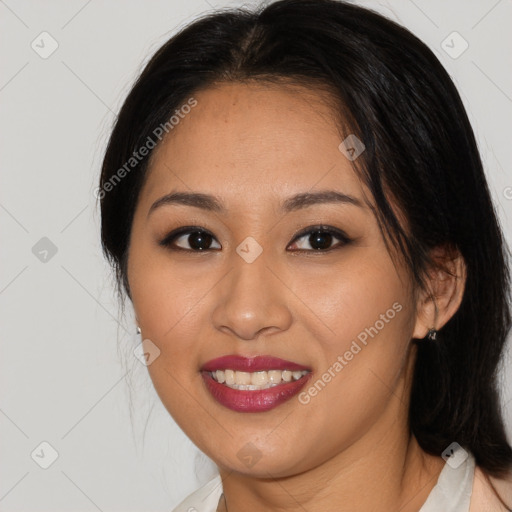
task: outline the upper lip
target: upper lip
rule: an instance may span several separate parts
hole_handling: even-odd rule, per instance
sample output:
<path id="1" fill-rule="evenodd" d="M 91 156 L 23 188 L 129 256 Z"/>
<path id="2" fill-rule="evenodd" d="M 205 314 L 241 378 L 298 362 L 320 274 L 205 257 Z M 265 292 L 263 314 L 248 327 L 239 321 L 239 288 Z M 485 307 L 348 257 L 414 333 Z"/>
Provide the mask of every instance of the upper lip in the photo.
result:
<path id="1" fill-rule="evenodd" d="M 212 371 L 230 369 L 238 371 L 253 372 L 257 371 L 278 370 L 300 371 L 305 370 L 311 371 L 311 369 L 303 365 L 268 355 L 257 356 L 250 358 L 238 355 L 228 355 L 213 359 L 205 363 L 201 368 L 202 371 Z"/>

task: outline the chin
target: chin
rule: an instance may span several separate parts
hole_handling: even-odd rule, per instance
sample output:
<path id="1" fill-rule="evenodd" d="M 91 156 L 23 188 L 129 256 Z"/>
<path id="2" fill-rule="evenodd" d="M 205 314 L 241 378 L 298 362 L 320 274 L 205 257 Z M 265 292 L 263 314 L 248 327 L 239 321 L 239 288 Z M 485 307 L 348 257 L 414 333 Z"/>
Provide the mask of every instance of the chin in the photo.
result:
<path id="1" fill-rule="evenodd" d="M 248 444 L 236 453 L 221 457 L 214 457 L 213 459 L 218 466 L 230 472 L 233 471 L 254 478 L 284 478 L 292 476 L 307 470 L 308 469 L 304 464 L 304 457 L 296 452 L 294 458 L 290 458 L 290 450 L 284 449 L 275 452 L 271 454 L 260 452 L 254 445 Z"/>

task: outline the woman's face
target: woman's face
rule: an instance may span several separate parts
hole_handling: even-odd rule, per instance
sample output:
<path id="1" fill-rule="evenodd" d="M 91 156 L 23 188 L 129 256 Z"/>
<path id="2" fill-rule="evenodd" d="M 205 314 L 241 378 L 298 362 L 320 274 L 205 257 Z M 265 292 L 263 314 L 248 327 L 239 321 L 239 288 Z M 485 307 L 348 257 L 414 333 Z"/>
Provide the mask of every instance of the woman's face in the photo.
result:
<path id="1" fill-rule="evenodd" d="M 363 445 L 368 450 L 406 422 L 411 361 L 410 338 L 425 336 L 425 327 L 416 317 L 413 289 L 405 268 L 394 264 L 387 251 L 377 221 L 366 203 L 369 194 L 359 181 L 347 156 L 339 148 L 341 141 L 329 107 L 310 91 L 275 86 L 231 83 L 195 93 L 197 105 L 179 121 L 155 153 L 134 216 L 128 262 L 128 278 L 136 315 L 145 340 L 149 339 L 161 352 L 148 368 L 158 394 L 166 408 L 191 440 L 220 466 L 248 474 L 274 477 L 295 474 L 323 463 L 339 453 Z M 227 355 L 275 357 L 293 363 L 310 370 L 300 381 L 286 372 L 277 372 L 277 363 L 269 363 L 265 374 L 248 370 L 250 382 L 284 382 L 267 390 L 233 390 L 201 370 L 208 361 Z M 151 208 L 161 197 L 175 192 L 213 195 L 222 211 L 169 200 Z M 182 233 L 160 245 L 171 231 L 188 225 L 207 232 L 201 235 Z M 339 193 L 342 200 L 319 201 L 318 192 Z M 280 401 L 280 391 L 291 388 L 294 394 Z M 231 370 L 235 363 L 219 363 L 213 367 Z M 289 199 L 299 194 L 314 194 L 302 200 Z M 229 371 L 223 372 L 225 380 L 238 377 Z M 296 236 L 308 227 L 313 232 Z M 329 227 L 342 233 L 329 235 Z"/>

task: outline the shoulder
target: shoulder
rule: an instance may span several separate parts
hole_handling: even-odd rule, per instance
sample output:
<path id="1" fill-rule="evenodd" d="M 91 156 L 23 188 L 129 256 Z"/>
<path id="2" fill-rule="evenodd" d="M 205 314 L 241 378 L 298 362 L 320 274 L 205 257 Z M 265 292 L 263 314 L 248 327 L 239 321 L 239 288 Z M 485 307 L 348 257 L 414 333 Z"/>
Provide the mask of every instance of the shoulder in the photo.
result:
<path id="1" fill-rule="evenodd" d="M 488 475 L 477 465 L 475 468 L 473 488 L 470 508 L 469 512 L 507 512 L 512 510 L 512 472 L 502 479 L 495 478 Z M 498 493 L 499 497 L 495 494 Z"/>
<path id="2" fill-rule="evenodd" d="M 220 475 L 218 475 L 206 483 L 188 496 L 173 509 L 172 512 L 215 512 L 217 508 L 218 502 L 222 493 L 222 483 Z"/>

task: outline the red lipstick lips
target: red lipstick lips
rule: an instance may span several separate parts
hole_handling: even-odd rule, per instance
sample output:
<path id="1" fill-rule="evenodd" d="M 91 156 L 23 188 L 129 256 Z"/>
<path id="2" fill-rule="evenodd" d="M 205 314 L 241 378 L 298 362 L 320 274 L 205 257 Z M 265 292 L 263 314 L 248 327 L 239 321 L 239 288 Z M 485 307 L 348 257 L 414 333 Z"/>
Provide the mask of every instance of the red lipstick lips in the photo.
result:
<path id="1" fill-rule="evenodd" d="M 201 368 L 202 371 L 212 371 L 230 369 L 238 371 L 252 372 L 257 371 L 280 370 L 284 370 L 297 371 L 306 370 L 310 371 L 311 369 L 293 362 L 270 356 L 257 356 L 253 358 L 248 358 L 237 355 L 229 355 L 211 360 L 204 364 Z"/>
<path id="2" fill-rule="evenodd" d="M 311 369 L 302 365 L 271 356 L 258 356 L 251 358 L 235 355 L 228 355 L 208 361 L 201 368 L 201 374 L 208 390 L 214 399 L 222 405 L 236 412 L 263 412 L 271 409 L 290 399 L 297 394 L 311 377 Z M 245 390 L 234 389 L 223 383 L 217 382 L 210 373 L 225 369 L 251 373 L 259 371 L 280 370 L 301 371 L 305 370 L 309 372 L 297 380 L 281 383 L 265 389 Z"/>

